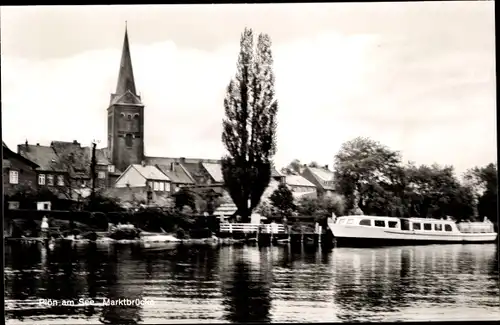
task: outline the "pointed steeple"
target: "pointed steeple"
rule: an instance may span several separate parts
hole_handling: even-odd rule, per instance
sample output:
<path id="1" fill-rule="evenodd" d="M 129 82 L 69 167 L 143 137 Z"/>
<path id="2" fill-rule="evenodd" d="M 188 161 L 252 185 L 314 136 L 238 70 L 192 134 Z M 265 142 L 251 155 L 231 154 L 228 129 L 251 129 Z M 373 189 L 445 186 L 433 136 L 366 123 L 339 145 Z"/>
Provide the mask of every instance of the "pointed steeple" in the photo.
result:
<path id="1" fill-rule="evenodd" d="M 125 34 L 122 53 L 120 68 L 116 91 L 116 95 L 122 95 L 129 91 L 136 96 L 137 96 L 134 77 L 133 73 L 131 57 L 128 36 L 127 25 L 125 29 Z"/>

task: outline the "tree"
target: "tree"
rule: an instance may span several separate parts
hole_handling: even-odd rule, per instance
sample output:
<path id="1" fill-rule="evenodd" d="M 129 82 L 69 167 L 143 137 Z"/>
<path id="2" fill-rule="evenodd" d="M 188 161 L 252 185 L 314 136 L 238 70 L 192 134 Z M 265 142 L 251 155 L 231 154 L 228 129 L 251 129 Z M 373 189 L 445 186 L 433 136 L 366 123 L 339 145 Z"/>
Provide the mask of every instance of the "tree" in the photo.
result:
<path id="1" fill-rule="evenodd" d="M 310 167 L 317 168 L 319 167 L 319 165 L 316 161 L 312 161 L 308 166 Z"/>
<path id="2" fill-rule="evenodd" d="M 252 211 L 259 203 L 261 197 L 269 183 L 271 178 L 272 158 L 276 151 L 276 115 L 278 108 L 274 90 L 274 76 L 272 68 L 271 40 L 267 34 L 259 34 L 256 49 L 254 49 L 254 35 L 252 30 L 246 28 L 241 36 L 240 49 L 236 76 L 230 81 L 224 102 L 225 114 L 223 121 L 223 128 L 222 139 L 228 154 L 222 158 L 222 170 L 225 186 L 238 209 L 237 213 L 241 216 L 244 222 L 249 220 Z"/>
<path id="3" fill-rule="evenodd" d="M 491 163 L 484 167 L 476 167 L 470 170 L 468 170 L 464 176 L 465 183 L 471 190 L 477 203 L 477 212 L 479 216 L 485 216 L 492 220 L 496 220 L 498 208 L 497 209 L 498 182 L 497 165 L 492 163 Z"/>
<path id="4" fill-rule="evenodd" d="M 185 188 L 181 188 L 179 191 L 173 194 L 174 198 L 175 209 L 178 211 L 182 211 L 185 206 L 189 207 L 192 211 L 196 211 L 196 198 L 195 196 L 189 189 Z"/>
<path id="5" fill-rule="evenodd" d="M 312 216 L 316 219 L 322 219 L 328 217 L 333 213 L 337 216 L 343 215 L 345 210 L 345 205 L 344 198 L 339 195 L 333 196 L 323 196 L 319 198 L 315 198 L 305 197 L 300 198 L 297 205 L 297 210 L 300 215 L 308 216 Z"/>
<path id="6" fill-rule="evenodd" d="M 401 158 L 399 152 L 393 151 L 376 141 L 367 138 L 359 137 L 343 144 L 334 159 L 334 171 L 337 191 L 346 198 L 346 209 L 353 210 L 357 204 L 365 213 L 386 214 L 394 205 L 386 205 L 389 198 L 394 196 L 397 188 L 393 186 L 399 182 L 397 175 L 399 174 Z"/>
<path id="7" fill-rule="evenodd" d="M 292 210 L 293 212 L 296 208 L 293 195 L 290 189 L 284 184 L 280 184 L 277 189 L 273 192 L 269 198 L 272 205 L 274 207 L 279 211 L 282 216 L 290 217 Z"/>

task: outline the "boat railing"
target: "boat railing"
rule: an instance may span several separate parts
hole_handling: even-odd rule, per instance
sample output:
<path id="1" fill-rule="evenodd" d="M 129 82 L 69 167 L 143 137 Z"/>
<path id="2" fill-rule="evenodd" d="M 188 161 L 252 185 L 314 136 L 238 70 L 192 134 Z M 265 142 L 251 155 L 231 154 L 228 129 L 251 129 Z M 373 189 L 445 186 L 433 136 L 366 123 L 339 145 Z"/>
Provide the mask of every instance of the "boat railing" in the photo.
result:
<path id="1" fill-rule="evenodd" d="M 467 222 L 462 222 L 457 225 L 460 232 L 465 233 L 490 233 L 494 232 L 494 227 L 492 223 L 472 222 L 471 223 Z"/>

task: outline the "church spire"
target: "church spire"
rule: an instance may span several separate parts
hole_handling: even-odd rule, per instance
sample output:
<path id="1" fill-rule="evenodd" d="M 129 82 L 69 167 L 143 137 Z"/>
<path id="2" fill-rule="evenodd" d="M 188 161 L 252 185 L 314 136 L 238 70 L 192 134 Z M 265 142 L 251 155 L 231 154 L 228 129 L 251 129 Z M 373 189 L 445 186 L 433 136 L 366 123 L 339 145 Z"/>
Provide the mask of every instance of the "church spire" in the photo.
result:
<path id="1" fill-rule="evenodd" d="M 133 72 L 128 37 L 127 26 L 126 24 L 125 33 L 121 61 L 118 80 L 116 91 L 116 95 L 122 95 L 129 90 L 133 94 L 137 96 L 134 77 Z"/>

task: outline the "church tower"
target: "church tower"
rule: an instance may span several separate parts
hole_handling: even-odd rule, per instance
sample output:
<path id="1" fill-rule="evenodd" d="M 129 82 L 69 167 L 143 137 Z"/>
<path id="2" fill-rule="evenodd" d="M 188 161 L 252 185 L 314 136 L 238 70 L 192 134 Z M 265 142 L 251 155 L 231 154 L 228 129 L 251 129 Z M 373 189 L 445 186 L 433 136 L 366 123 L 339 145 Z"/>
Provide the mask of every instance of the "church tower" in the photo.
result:
<path id="1" fill-rule="evenodd" d="M 132 66 L 127 28 L 126 27 L 123 47 L 116 92 L 111 95 L 110 105 L 107 110 L 108 112 L 108 149 L 111 155 L 112 163 L 122 172 L 131 164 L 140 164 L 144 158 L 144 106 L 139 95 L 137 94 Z"/>

